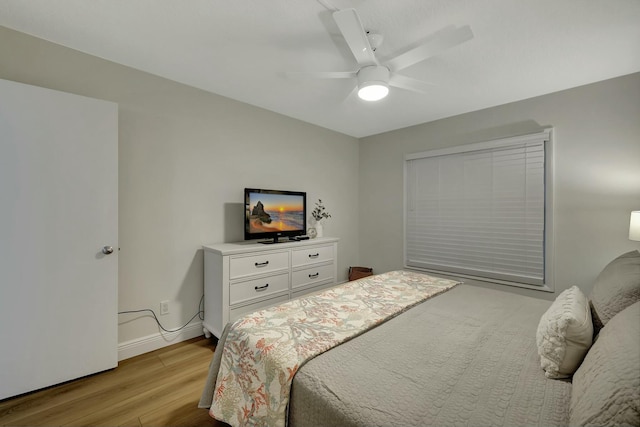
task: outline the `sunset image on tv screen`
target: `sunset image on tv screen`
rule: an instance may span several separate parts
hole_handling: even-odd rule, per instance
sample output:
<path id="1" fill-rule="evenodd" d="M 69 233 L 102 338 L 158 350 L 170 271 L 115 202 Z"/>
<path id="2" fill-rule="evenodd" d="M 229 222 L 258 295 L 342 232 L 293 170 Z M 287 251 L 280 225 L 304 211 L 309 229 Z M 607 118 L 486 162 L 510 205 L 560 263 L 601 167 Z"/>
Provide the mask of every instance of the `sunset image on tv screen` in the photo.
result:
<path id="1" fill-rule="evenodd" d="M 304 230 L 304 214 L 303 197 L 295 195 L 274 194 L 260 193 L 249 193 L 249 221 L 251 233 Z"/>

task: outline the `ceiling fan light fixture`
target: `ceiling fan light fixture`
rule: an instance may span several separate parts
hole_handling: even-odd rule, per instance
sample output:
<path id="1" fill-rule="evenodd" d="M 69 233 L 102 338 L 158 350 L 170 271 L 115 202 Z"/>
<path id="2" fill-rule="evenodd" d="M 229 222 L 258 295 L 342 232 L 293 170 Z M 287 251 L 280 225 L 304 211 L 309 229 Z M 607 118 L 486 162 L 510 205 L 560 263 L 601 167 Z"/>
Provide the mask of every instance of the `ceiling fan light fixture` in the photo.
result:
<path id="1" fill-rule="evenodd" d="M 389 89 L 388 85 L 383 82 L 366 82 L 362 85 L 359 85 L 358 96 L 362 99 L 366 101 L 376 101 L 380 100 L 384 98 L 388 95 Z"/>
<path id="2" fill-rule="evenodd" d="M 377 101 L 387 96 L 389 89 L 388 83 L 390 74 L 389 69 L 383 66 L 374 65 L 372 66 L 367 66 L 360 69 L 357 76 L 358 78 L 358 96 L 362 99 L 368 101 Z"/>

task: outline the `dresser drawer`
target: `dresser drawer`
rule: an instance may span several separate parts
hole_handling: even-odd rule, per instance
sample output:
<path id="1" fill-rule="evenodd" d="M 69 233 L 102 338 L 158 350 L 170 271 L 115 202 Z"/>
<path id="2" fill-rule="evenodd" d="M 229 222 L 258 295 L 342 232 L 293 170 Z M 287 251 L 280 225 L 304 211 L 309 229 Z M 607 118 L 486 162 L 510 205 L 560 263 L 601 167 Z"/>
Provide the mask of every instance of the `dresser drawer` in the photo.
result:
<path id="1" fill-rule="evenodd" d="M 285 273 L 267 277 L 234 283 L 230 284 L 230 305 L 236 304 L 260 298 L 261 299 L 275 293 L 283 291 L 288 291 L 289 283 L 289 275 L 287 271 Z"/>
<path id="2" fill-rule="evenodd" d="M 270 252 L 268 253 L 254 254 L 250 256 L 240 256 L 230 258 L 229 273 L 230 280 L 260 274 L 278 271 L 279 270 L 288 270 L 289 266 L 289 252 Z"/>
<path id="3" fill-rule="evenodd" d="M 333 250 L 333 246 L 323 246 L 321 247 L 312 247 L 300 249 L 292 251 L 292 266 L 295 267 L 324 262 L 333 260 L 334 256 Z"/>
<path id="4" fill-rule="evenodd" d="M 332 264 L 327 265 L 312 267 L 292 272 L 292 289 L 318 285 L 324 283 L 335 283 L 334 272 L 334 265 Z"/>

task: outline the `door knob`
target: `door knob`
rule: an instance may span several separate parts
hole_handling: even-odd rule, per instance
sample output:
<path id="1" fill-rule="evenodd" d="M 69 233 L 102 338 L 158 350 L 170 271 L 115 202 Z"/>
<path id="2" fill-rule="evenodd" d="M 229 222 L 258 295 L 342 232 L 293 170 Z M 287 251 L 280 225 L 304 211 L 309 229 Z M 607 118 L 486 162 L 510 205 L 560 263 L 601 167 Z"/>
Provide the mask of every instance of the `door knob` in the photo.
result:
<path id="1" fill-rule="evenodd" d="M 113 247 L 111 246 L 104 246 L 102 249 L 102 253 L 107 255 L 113 253 Z"/>

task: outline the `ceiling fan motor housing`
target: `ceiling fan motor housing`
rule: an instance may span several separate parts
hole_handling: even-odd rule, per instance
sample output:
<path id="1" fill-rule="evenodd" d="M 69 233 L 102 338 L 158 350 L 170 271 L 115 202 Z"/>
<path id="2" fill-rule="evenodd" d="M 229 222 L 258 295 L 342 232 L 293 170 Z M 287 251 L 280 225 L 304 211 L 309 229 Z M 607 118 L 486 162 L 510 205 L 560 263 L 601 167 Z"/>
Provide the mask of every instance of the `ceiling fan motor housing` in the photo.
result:
<path id="1" fill-rule="evenodd" d="M 384 98 L 388 92 L 388 84 L 390 76 L 390 72 L 387 67 L 379 65 L 363 66 L 357 73 L 358 81 L 358 96 L 362 99 L 369 101 L 375 101 Z"/>
<path id="2" fill-rule="evenodd" d="M 378 65 L 372 65 L 363 67 L 359 70 L 357 74 L 359 87 L 365 86 L 376 83 L 384 85 L 388 84 L 390 73 L 389 69 L 384 66 Z"/>

